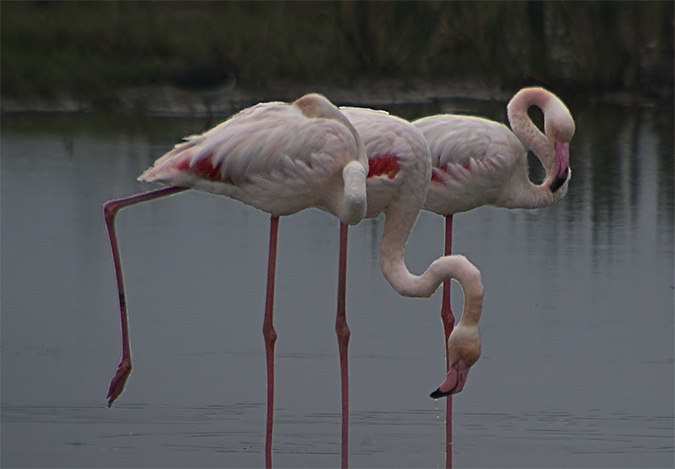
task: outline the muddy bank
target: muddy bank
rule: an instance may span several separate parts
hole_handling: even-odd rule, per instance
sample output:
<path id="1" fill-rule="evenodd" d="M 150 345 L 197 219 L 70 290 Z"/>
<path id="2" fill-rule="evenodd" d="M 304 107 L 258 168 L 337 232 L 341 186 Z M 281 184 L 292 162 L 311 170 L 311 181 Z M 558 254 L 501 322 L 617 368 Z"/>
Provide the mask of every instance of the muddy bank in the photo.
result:
<path id="1" fill-rule="evenodd" d="M 264 88 L 248 89 L 242 87 L 217 89 L 206 92 L 191 91 L 171 86 L 152 86 L 124 89 L 113 95 L 94 99 L 81 99 L 64 96 L 55 100 L 32 99 L 23 100 L 2 98 L 2 112 L 88 112 L 107 111 L 164 116 L 187 117 L 202 117 L 211 113 L 215 115 L 228 115 L 252 104 L 263 101 L 292 101 L 309 92 L 322 93 L 337 104 L 379 107 L 394 104 L 407 104 L 431 102 L 456 97 L 483 100 L 504 100 L 509 98 L 511 92 L 495 90 L 478 84 L 453 84 L 412 82 L 405 84 L 395 81 L 383 81 L 367 85 L 349 86 L 332 84 L 304 85 L 288 82 L 277 82 Z"/>
<path id="2" fill-rule="evenodd" d="M 37 98 L 21 99 L 2 97 L 2 113 L 77 113 L 110 112 L 172 117 L 185 117 L 226 116 L 255 103 L 263 101 L 291 101 L 308 92 L 322 93 L 338 105 L 349 105 L 382 108 L 392 105 L 431 103 L 445 100 L 456 99 L 507 101 L 518 89 L 497 88 L 476 82 L 466 83 L 452 83 L 412 81 L 405 83 L 393 80 L 352 86 L 341 84 L 323 84 L 307 85 L 279 81 L 264 88 L 250 89 L 239 87 L 228 87 L 203 92 L 189 91 L 171 86 L 151 86 L 125 89 L 106 97 L 84 99 L 66 96 L 49 100 Z M 672 97 L 665 90 L 662 96 L 650 96 L 626 92 L 617 92 L 593 96 L 551 89 L 568 101 L 583 99 L 591 103 L 607 103 L 622 106 L 654 107 L 663 105 L 673 106 Z"/>

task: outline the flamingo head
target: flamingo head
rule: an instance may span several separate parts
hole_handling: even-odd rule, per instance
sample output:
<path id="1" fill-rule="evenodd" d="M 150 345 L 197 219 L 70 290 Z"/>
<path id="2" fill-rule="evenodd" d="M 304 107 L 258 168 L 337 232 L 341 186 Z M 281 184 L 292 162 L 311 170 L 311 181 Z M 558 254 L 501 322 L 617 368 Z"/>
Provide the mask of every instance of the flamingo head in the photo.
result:
<path id="1" fill-rule="evenodd" d="M 311 119 L 315 118 L 330 119 L 336 120 L 348 128 L 354 137 L 357 147 L 356 149 L 357 153 L 356 158 L 367 173 L 368 171 L 368 159 L 365 147 L 362 142 L 361 137 L 352 124 L 342 112 L 331 102 L 323 95 L 316 93 L 309 93 L 294 101 L 293 105 L 299 109 L 307 117 Z"/>
<path id="2" fill-rule="evenodd" d="M 293 105 L 299 109 L 307 117 L 311 119 L 321 118 L 326 119 L 334 119 L 346 124 L 353 129 L 346 117 L 342 114 L 338 108 L 323 95 L 316 93 L 309 93 L 294 101 Z"/>
<path id="3" fill-rule="evenodd" d="M 430 397 L 436 399 L 461 392 L 466 383 L 471 366 L 480 358 L 481 351 L 480 336 L 477 324 L 469 326 L 464 325 L 460 323 L 455 327 L 448 340 L 448 355 L 451 363 L 445 379 L 441 384 L 437 390 L 430 394 Z"/>
<path id="4" fill-rule="evenodd" d="M 453 364 L 448 372 L 445 380 L 441 384 L 437 390 L 430 394 L 431 398 L 436 399 L 459 393 L 463 388 L 467 380 L 470 367 L 464 360 L 459 360 Z"/>

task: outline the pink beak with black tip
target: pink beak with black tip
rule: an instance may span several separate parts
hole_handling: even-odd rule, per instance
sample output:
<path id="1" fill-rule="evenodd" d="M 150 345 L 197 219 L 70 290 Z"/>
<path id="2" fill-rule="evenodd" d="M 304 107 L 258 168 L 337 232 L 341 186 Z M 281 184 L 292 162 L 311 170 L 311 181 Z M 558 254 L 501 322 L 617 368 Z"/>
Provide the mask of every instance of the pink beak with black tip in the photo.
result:
<path id="1" fill-rule="evenodd" d="M 554 179 L 551 183 L 550 188 L 551 192 L 556 192 L 568 179 L 570 174 L 569 165 L 569 142 L 555 141 L 555 165 L 554 169 L 555 173 Z"/>
<path id="2" fill-rule="evenodd" d="M 436 399 L 449 396 L 461 392 L 467 380 L 470 367 L 464 360 L 459 360 L 453 364 L 447 374 L 446 378 L 436 391 L 430 394 L 430 397 Z"/>

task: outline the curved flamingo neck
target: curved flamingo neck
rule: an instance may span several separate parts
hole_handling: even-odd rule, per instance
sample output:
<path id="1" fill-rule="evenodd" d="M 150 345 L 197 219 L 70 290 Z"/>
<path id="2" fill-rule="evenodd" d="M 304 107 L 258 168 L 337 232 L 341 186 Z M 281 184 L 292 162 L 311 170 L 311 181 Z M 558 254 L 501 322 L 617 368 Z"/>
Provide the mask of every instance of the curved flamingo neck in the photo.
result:
<path id="1" fill-rule="evenodd" d="M 344 224 L 353 225 L 359 222 L 366 214 L 367 197 L 366 192 L 366 182 L 368 170 L 368 160 L 365 147 L 360 135 L 352 124 L 341 111 L 320 94 L 311 93 L 304 96 L 295 101 L 294 105 L 308 118 L 332 119 L 344 125 L 353 136 L 355 145 L 356 159 L 349 162 L 344 168 L 342 174 L 344 183 L 342 199 L 334 201 L 333 211 Z"/>
<path id="2" fill-rule="evenodd" d="M 482 312 L 483 296 L 483 287 L 479 272 L 478 275 L 470 274 L 469 278 L 464 278 L 458 281 L 462 289 L 464 297 L 464 302 L 462 315 L 456 327 L 464 326 L 473 327 L 478 327 L 478 323 Z M 477 269 L 472 265 L 471 266 L 477 271 Z"/>
<path id="3" fill-rule="evenodd" d="M 344 184 L 343 193 L 343 197 L 336 209 L 337 214 L 343 224 L 349 225 L 355 225 L 365 217 L 367 209 L 367 196 L 366 187 L 367 171 L 361 163 L 356 161 L 351 161 L 343 168 L 343 178 Z"/>
<path id="4" fill-rule="evenodd" d="M 523 182 L 529 189 L 514 195 L 511 207 L 528 208 L 537 208 L 554 204 L 566 194 L 570 175 L 569 162 L 569 142 L 574 134 L 575 129 L 574 120 L 563 102 L 551 93 L 541 88 L 526 88 L 516 93 L 507 106 L 508 118 L 513 131 L 523 143 L 529 147 L 545 168 L 546 176 L 540 185 L 533 184 L 525 174 Z M 544 114 L 544 133 L 534 125 L 527 112 L 530 106 L 538 106 Z"/>
<path id="5" fill-rule="evenodd" d="M 417 213 L 407 213 L 403 210 L 391 210 L 386 211 L 386 219 L 380 246 L 380 258 L 383 275 L 400 295 L 412 297 L 430 297 L 444 281 L 452 279 L 458 281 L 464 293 L 464 310 L 459 322 L 466 325 L 477 324 L 482 310 L 483 288 L 479 270 L 463 256 L 459 255 L 444 256 L 437 259 L 431 264 L 423 274 L 419 275 L 412 274 L 406 266 L 404 257 L 405 247 L 417 217 Z"/>
<path id="6" fill-rule="evenodd" d="M 560 190 L 553 194 L 549 189 L 553 176 L 548 174 L 541 184 L 535 184 L 527 178 L 527 174 L 522 175 L 522 190 L 518 191 L 511 191 L 500 199 L 500 206 L 508 208 L 514 208 L 533 209 L 551 206 L 563 197 L 567 193 L 567 188 Z"/>
<path id="7" fill-rule="evenodd" d="M 554 142 L 550 139 L 536 127 L 530 118 L 527 112 L 530 106 L 536 106 L 540 108 L 544 114 L 546 120 L 547 109 L 547 105 L 551 97 L 545 90 L 538 88 L 529 88 L 521 91 L 514 96 L 507 106 L 507 113 L 510 125 L 513 131 L 521 141 L 525 143 L 539 159 L 546 170 L 548 178 L 554 167 Z"/>

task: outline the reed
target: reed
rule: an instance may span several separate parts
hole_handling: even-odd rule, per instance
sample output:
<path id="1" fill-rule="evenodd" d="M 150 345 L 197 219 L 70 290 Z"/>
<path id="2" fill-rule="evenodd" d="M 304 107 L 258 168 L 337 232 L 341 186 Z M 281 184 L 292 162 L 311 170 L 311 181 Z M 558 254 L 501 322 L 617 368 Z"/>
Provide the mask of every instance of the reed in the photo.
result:
<path id="1" fill-rule="evenodd" d="M 488 85 L 521 85 L 525 82 L 586 91 L 620 90 L 652 92 L 672 88 L 673 56 L 673 1 L 586 2 L 562 1 L 544 2 L 444 2 L 365 2 L 345 0 L 322 2 L 159 2 L 142 1 L 64 2 L 38 1 L 2 2 L 2 95 L 15 97 L 54 96 L 65 93 L 101 97 L 119 88 L 165 83 L 177 72 L 218 54 L 226 54 L 236 66 L 239 85 L 254 89 L 279 79 L 305 83 L 337 81 L 348 85 L 364 80 L 390 79 L 479 80 Z"/>

